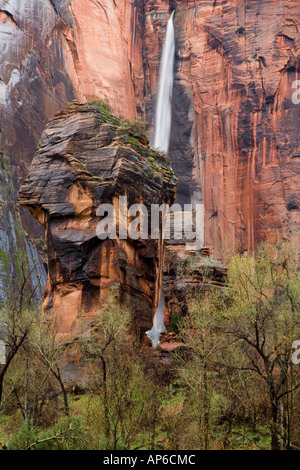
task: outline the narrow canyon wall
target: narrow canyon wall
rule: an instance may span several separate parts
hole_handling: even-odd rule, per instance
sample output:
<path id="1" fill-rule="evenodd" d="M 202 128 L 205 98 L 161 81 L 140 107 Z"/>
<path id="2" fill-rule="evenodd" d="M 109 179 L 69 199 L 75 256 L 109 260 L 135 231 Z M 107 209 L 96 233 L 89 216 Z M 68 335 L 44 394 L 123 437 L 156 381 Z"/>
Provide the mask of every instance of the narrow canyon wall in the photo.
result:
<path id="1" fill-rule="evenodd" d="M 118 114 L 143 117 L 153 123 L 158 82 L 159 63 L 167 22 L 171 9 L 175 8 L 176 51 L 176 70 L 173 103 L 173 121 L 170 151 L 174 171 L 179 176 L 178 201 L 183 203 L 204 201 L 206 210 L 205 231 L 205 243 L 217 258 L 222 259 L 227 250 L 251 251 L 259 241 L 291 236 L 300 243 L 299 221 L 299 138 L 297 129 L 300 121 L 300 107 L 292 102 L 293 84 L 299 74 L 299 33 L 300 9 L 297 1 L 283 0 L 212 0 L 155 0 L 146 2 L 139 0 L 109 2 L 103 1 L 74 1 L 62 12 L 56 7 L 63 20 L 69 24 L 64 33 L 71 55 L 65 49 L 65 57 L 72 57 L 72 71 L 69 75 L 79 99 L 100 95 L 109 101 Z M 66 18 L 66 10 L 72 20 Z"/>
<path id="2" fill-rule="evenodd" d="M 210 0 L 156 0 L 144 2 L 139 0 L 109 2 L 103 1 L 73 1 L 68 10 L 76 27 L 70 22 L 68 44 L 72 52 L 74 75 L 70 75 L 78 96 L 91 97 L 98 94 L 107 98 L 117 113 L 129 116 L 138 115 L 153 123 L 161 52 L 170 11 L 175 7 L 176 53 L 176 70 L 173 103 L 173 120 L 170 153 L 174 170 L 178 177 L 178 201 L 183 203 L 204 201 L 206 210 L 205 231 L 205 243 L 217 258 L 222 259 L 226 251 L 234 248 L 243 251 L 251 250 L 262 240 L 274 240 L 278 237 L 291 237 L 300 242 L 299 224 L 300 220 L 299 144 L 298 127 L 300 120 L 300 107 L 292 102 L 293 84 L 299 74 L 299 42 L 300 10 L 298 1 L 282 0 Z"/>
<path id="3" fill-rule="evenodd" d="M 109 101 L 115 113 L 131 118 L 138 114 L 143 114 L 144 82 L 143 64 L 144 32 L 144 8 L 143 1 L 137 0 L 100 0 L 93 1 L 87 0 L 76 0 L 64 2 L 60 0 L 52 0 L 64 26 L 63 30 L 64 44 L 63 52 L 68 73 L 76 91 L 77 97 L 80 101 L 95 97 L 101 97 Z"/>
<path id="4" fill-rule="evenodd" d="M 114 110 L 119 114 L 130 117 L 135 115 L 136 109 L 142 112 L 143 90 L 144 85 L 142 64 L 143 34 L 143 2 L 107 1 L 31 0 L 0 0 L 0 150 L 3 162 L 1 169 L 0 194 L 5 193 L 0 203 L 3 211 L 11 221 L 16 219 L 20 227 L 18 245 L 14 241 L 12 224 L 4 216 L 0 220 L 0 249 L 4 252 L 0 262 L 3 281 L 2 292 L 14 278 L 19 262 L 18 252 L 27 259 L 26 264 L 31 267 L 33 285 L 38 277 L 44 286 L 45 270 L 31 241 L 32 237 L 41 249 L 43 245 L 44 232 L 32 219 L 28 212 L 21 209 L 17 203 L 17 194 L 20 184 L 27 172 L 45 125 L 54 114 L 75 98 L 84 103 L 87 99 L 101 96 L 109 100 Z M 9 183 L 9 198 L 6 188 Z"/>
<path id="5" fill-rule="evenodd" d="M 49 1 L 31 0 L 0 0 L 0 155 L 1 159 L 0 172 L 1 215 L 0 222 L 0 275 L 1 300 L 7 299 L 6 293 L 14 286 L 14 296 L 20 285 L 20 267 L 22 263 L 31 274 L 32 286 L 28 286 L 29 290 L 35 287 L 40 282 L 39 299 L 44 289 L 46 273 L 32 238 L 42 240 L 43 233 L 27 212 L 21 210 L 17 203 L 17 194 L 20 183 L 27 172 L 41 134 L 50 117 L 68 101 L 74 98 L 74 91 L 64 63 L 60 21 Z"/>

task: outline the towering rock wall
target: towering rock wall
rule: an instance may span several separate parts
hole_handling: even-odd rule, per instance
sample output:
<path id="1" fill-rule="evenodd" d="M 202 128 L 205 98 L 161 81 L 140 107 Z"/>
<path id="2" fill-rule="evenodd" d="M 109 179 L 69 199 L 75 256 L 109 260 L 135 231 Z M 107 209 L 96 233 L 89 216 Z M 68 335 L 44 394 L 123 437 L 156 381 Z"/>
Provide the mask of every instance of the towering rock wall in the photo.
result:
<path id="1" fill-rule="evenodd" d="M 142 39 L 143 35 L 143 2 L 108 1 L 30 0 L 0 0 L 0 151 L 2 156 L 0 189 L 2 213 L 8 216 L 0 218 L 0 249 L 3 254 L 0 260 L 1 284 L 2 291 L 14 280 L 19 263 L 18 253 L 22 252 L 31 268 L 33 285 L 39 277 L 43 286 L 45 274 L 44 268 L 27 234 L 39 241 L 44 237 L 43 232 L 26 211 L 19 208 L 17 202 L 17 193 L 20 184 L 27 172 L 45 125 L 54 114 L 75 98 L 83 102 L 88 98 L 101 96 L 108 99 L 117 113 L 129 117 L 135 115 L 139 102 L 143 101 Z M 20 225 L 19 238 L 16 246 L 12 219 Z"/>
<path id="2" fill-rule="evenodd" d="M 1 170 L 0 183 L 1 207 L 0 230 L 0 277 L 1 299 L 5 300 L 7 291 L 14 285 L 14 296 L 18 288 L 21 262 L 31 273 L 32 287 L 35 288 L 37 283 L 41 283 L 40 297 L 44 288 L 45 270 L 34 245 L 28 235 L 41 240 L 44 234 L 25 211 L 21 211 L 17 204 L 17 191 L 29 167 L 42 131 L 51 116 L 68 101 L 74 98 L 74 90 L 68 75 L 71 71 L 67 70 L 63 56 L 63 38 L 61 34 L 61 22 L 49 1 L 31 0 L 0 0 L 0 142 Z M 20 215 L 22 215 L 23 228 L 22 228 Z"/>
<path id="3" fill-rule="evenodd" d="M 70 77 L 79 100 L 100 96 L 109 101 L 116 114 L 131 118 L 142 112 L 144 92 L 143 55 L 144 23 L 144 8 L 143 1 L 137 0 L 98 0 L 94 1 L 86 0 L 75 0 L 71 1 L 52 0 L 54 5 L 64 27 L 62 32 L 65 39 L 63 51 L 68 72 L 72 71 Z"/>
<path id="4" fill-rule="evenodd" d="M 81 102 L 99 95 L 107 99 L 116 113 L 129 117 L 138 116 L 153 122 L 158 81 L 159 60 L 170 10 L 176 8 L 175 25 L 177 54 L 173 106 L 173 124 L 170 151 L 174 171 L 179 177 L 178 196 L 179 202 L 204 201 L 206 210 L 205 241 L 217 258 L 224 258 L 224 247 L 252 250 L 257 242 L 279 236 L 294 237 L 299 243 L 299 120 L 300 106 L 292 102 L 293 84 L 299 77 L 299 38 L 300 10 L 298 0 L 106 0 L 0 0 L 0 90 L 1 122 L 0 149 L 7 157 L 9 174 L 3 166 L 1 172 L 5 180 L 13 180 L 12 195 L 16 192 L 28 169 L 46 122 L 75 97 Z M 40 238 L 42 233 L 22 211 L 22 224 L 31 235 Z M 5 239 L 12 239 L 11 230 L 2 224 L 4 235 L 2 246 L 8 246 Z M 7 253 L 13 264 L 14 252 L 10 247 Z"/>
<path id="5" fill-rule="evenodd" d="M 298 1 L 277 0 L 251 1 L 244 0 L 209 1 L 146 2 L 146 62 L 147 116 L 153 116 L 153 99 L 155 95 L 159 50 L 164 27 L 169 14 L 169 6 L 176 6 L 175 26 L 177 39 L 176 79 L 174 88 L 173 127 L 170 151 L 173 167 L 179 178 L 178 198 L 183 202 L 191 198 L 197 201 L 203 199 L 206 211 L 205 224 L 205 241 L 217 258 L 223 258 L 224 249 L 234 247 L 243 251 L 252 250 L 259 241 L 266 240 L 272 241 L 279 237 L 292 237 L 300 245 L 300 178 L 299 139 L 300 105 L 292 103 L 293 83 L 299 78 L 300 56 L 300 10 Z"/>
<path id="6" fill-rule="evenodd" d="M 204 202 L 206 210 L 205 241 L 217 258 L 222 259 L 226 249 L 252 250 L 257 243 L 266 239 L 271 241 L 279 237 L 293 237 L 299 244 L 299 198 L 299 138 L 297 129 L 300 119 L 300 106 L 292 102 L 293 84 L 299 73 L 299 42 L 300 10 L 298 1 L 282 0 L 213 0 L 172 0 L 96 2 L 76 1 L 69 5 L 68 14 L 73 19 L 64 33 L 73 58 L 71 80 L 79 98 L 101 95 L 107 98 L 117 113 L 129 116 L 138 115 L 153 123 L 158 82 L 159 63 L 166 25 L 171 9 L 176 8 L 175 24 L 177 49 L 173 109 L 173 121 L 170 151 L 174 171 L 179 176 L 178 197 L 179 202 Z M 64 14 L 56 7 L 65 22 Z"/>

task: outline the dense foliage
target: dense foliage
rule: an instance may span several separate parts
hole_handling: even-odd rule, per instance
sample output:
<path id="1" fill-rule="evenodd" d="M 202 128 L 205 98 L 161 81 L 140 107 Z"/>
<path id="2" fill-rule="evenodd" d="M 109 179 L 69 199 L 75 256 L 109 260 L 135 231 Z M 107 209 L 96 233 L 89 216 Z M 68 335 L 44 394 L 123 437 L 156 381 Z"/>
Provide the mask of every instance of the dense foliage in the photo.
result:
<path id="1" fill-rule="evenodd" d="M 177 349 L 165 365 L 160 358 L 159 346 L 154 353 L 133 345 L 129 310 L 119 307 L 113 291 L 107 306 L 95 321 L 89 334 L 85 334 L 74 344 L 66 345 L 55 341 L 55 328 L 50 326 L 48 318 L 28 315 L 28 309 L 5 310 L 5 320 L 13 346 L 13 339 L 18 346 L 2 377 L 1 392 L 3 388 L 0 418 L 0 444 L 11 449 L 186 449 L 273 449 L 300 448 L 299 422 L 300 406 L 300 366 L 292 361 L 293 343 L 300 339 L 300 276 L 298 255 L 290 243 L 284 242 L 277 246 L 263 245 L 259 247 L 255 256 L 233 255 L 228 267 L 228 284 L 226 288 L 199 289 L 185 316 L 174 318 L 171 327 L 176 329 L 183 346 Z M 75 348 L 85 371 L 85 377 L 74 386 L 64 382 L 63 359 L 70 347 Z"/>

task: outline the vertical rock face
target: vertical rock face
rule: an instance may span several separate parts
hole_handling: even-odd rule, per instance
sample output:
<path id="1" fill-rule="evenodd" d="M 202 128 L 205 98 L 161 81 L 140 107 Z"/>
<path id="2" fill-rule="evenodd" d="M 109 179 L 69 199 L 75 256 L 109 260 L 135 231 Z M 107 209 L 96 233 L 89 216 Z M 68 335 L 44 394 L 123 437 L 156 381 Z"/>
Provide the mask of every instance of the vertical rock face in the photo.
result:
<path id="1" fill-rule="evenodd" d="M 35 150 L 42 131 L 49 119 L 66 101 L 74 98 L 73 88 L 68 75 L 72 70 L 67 70 L 62 54 L 64 49 L 64 41 L 61 32 L 62 25 L 50 1 L 28 0 L 19 1 L 15 0 L 0 0 L 0 95 L 1 117 L 1 145 L 20 177 L 27 170 Z"/>
<path id="2" fill-rule="evenodd" d="M 6 293 L 12 282 L 16 290 L 18 283 L 18 272 L 21 260 L 30 269 L 33 289 L 40 278 L 43 292 L 45 271 L 35 247 L 26 233 L 41 239 L 42 233 L 32 219 L 23 212 L 23 230 L 20 220 L 20 211 L 17 205 L 17 193 L 20 183 L 27 171 L 42 131 L 51 116 L 69 100 L 73 99 L 74 94 L 62 54 L 64 40 L 60 33 L 61 23 L 50 1 L 30 0 L 0 0 L 0 153 L 1 157 L 0 174 L 0 187 L 2 215 L 0 219 L 1 281 L 1 291 Z"/>
<path id="3" fill-rule="evenodd" d="M 109 100 L 116 112 L 129 117 L 142 112 L 143 92 L 142 44 L 143 30 L 143 2 L 117 0 L 113 2 L 109 1 L 29 0 L 0 0 L 0 150 L 5 156 L 7 167 L 1 167 L 2 180 L 12 181 L 11 201 L 2 200 L 2 207 L 17 208 L 16 195 L 20 182 L 26 174 L 44 128 L 49 119 L 75 97 L 84 103 L 87 98 L 101 96 Z M 20 241 L 24 255 L 29 256 L 27 264 L 32 266 L 36 261 L 37 252 L 32 259 L 34 248 L 26 235 L 42 240 L 43 232 L 25 211 L 17 209 L 16 214 L 11 213 L 10 219 L 17 217 L 19 225 L 21 214 L 24 231 L 20 235 Z M 12 231 L 3 217 L 0 221 L 1 240 L 0 246 L 4 251 L 4 256 L 10 260 L 10 273 L 15 273 L 18 264 Z M 42 263 L 38 262 L 40 268 L 32 270 L 32 283 L 38 277 L 43 278 L 45 273 Z M 1 272 L 6 276 L 7 270 L 3 268 Z M 26 250 L 28 242 L 32 248 Z M 0 192 L 6 190 L 3 185 Z"/>
<path id="4" fill-rule="evenodd" d="M 111 285 L 120 284 L 121 303 L 129 304 L 133 315 L 133 323 L 139 336 L 151 327 L 153 314 L 158 302 L 159 283 L 163 259 L 162 241 L 150 237 L 151 219 L 151 204 L 172 204 L 175 198 L 176 180 L 168 166 L 168 162 L 163 155 L 154 153 L 149 147 L 143 145 L 120 126 L 120 122 L 105 111 L 93 106 L 73 104 L 49 122 L 42 136 L 39 148 L 33 160 L 29 173 L 20 190 L 20 201 L 45 228 L 47 236 L 49 276 L 44 307 L 54 311 L 59 334 L 69 335 L 85 319 L 92 319 L 106 301 Z M 127 197 L 128 207 L 137 203 L 144 204 L 148 211 L 149 237 L 135 240 L 133 236 L 123 239 L 120 235 L 119 196 Z M 97 210 L 100 204 L 110 204 L 116 210 L 116 236 L 112 239 L 101 240 L 97 235 L 101 218 Z"/>
<path id="5" fill-rule="evenodd" d="M 175 21 L 177 36 L 177 61 L 174 94 L 173 132 L 170 153 L 174 170 L 179 177 L 178 197 L 182 202 L 191 198 L 197 201 L 203 198 L 206 210 L 205 231 L 206 242 L 216 257 L 223 258 L 223 247 L 234 247 L 242 251 L 251 250 L 262 240 L 272 241 L 278 237 L 292 237 L 300 245 L 300 177 L 299 140 L 300 105 L 292 102 L 294 80 L 299 79 L 300 61 L 300 11 L 298 2 L 284 0 L 244 1 L 234 0 L 210 2 L 209 1 L 174 1 L 177 10 Z M 169 15 L 168 1 L 147 2 L 145 44 L 152 44 L 147 49 L 147 64 L 148 114 L 153 115 L 153 101 L 151 97 L 156 85 L 155 81 L 161 32 Z"/>
<path id="6" fill-rule="evenodd" d="M 153 123 L 158 82 L 159 63 L 166 25 L 172 8 L 176 8 L 175 24 L 177 53 L 173 105 L 173 124 L 170 149 L 173 170 L 178 177 L 178 200 L 183 203 L 204 201 L 206 211 L 205 242 L 216 258 L 223 259 L 224 247 L 252 250 L 258 241 L 280 237 L 292 237 L 299 243 L 300 200 L 299 165 L 299 122 L 300 105 L 292 102 L 293 84 L 299 77 L 299 41 L 300 13 L 298 0 L 115 0 L 21 0 L 0 0 L 0 148 L 7 157 L 9 173 L 2 167 L 3 179 L 12 178 L 15 192 L 27 171 L 46 122 L 75 97 L 80 101 L 100 96 L 108 100 L 116 113 L 128 117 L 139 116 Z M 41 237 L 41 232 L 22 211 L 23 227 L 32 235 Z M 8 238 L 13 238 L 0 221 L 1 228 Z M 14 264 L 14 254 L 9 250 L 8 255 Z"/>
<path id="7" fill-rule="evenodd" d="M 39 303 L 43 295 L 44 288 L 46 283 L 46 273 L 36 248 L 29 237 L 25 235 L 20 219 L 18 208 L 16 206 L 16 192 L 8 162 L 4 154 L 0 152 L 0 305 L 8 301 L 19 301 L 21 293 L 21 286 L 27 277 L 29 281 L 24 284 L 25 290 L 24 295 L 28 290 L 30 295 L 33 294 L 33 299 Z"/>
<path id="8" fill-rule="evenodd" d="M 130 118 L 142 113 L 144 84 L 143 61 L 144 6 L 142 0 L 100 0 L 93 1 L 87 0 L 76 0 L 64 2 L 57 0 L 53 2 L 66 25 L 63 35 L 66 39 L 64 55 L 74 72 L 70 76 L 78 98 L 82 99 L 100 96 L 108 100 L 116 113 Z M 66 2 L 68 6 L 61 8 Z"/>

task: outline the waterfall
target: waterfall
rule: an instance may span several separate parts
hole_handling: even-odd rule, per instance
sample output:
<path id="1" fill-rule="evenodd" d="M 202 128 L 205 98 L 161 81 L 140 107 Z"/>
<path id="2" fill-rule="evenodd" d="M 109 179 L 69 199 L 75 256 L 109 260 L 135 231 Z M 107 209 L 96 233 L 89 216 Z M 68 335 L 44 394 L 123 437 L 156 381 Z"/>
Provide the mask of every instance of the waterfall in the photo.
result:
<path id="1" fill-rule="evenodd" d="M 151 330 L 146 332 L 146 334 L 151 340 L 154 347 L 158 345 L 159 343 L 159 338 L 161 333 L 166 331 L 166 329 L 164 323 L 164 315 L 165 305 L 163 292 L 163 288 L 161 288 L 160 295 L 160 301 L 154 316 L 153 326 Z"/>
<path id="2" fill-rule="evenodd" d="M 166 153 L 168 153 L 170 136 L 172 112 L 172 96 L 174 76 L 175 46 L 175 35 L 173 21 L 175 11 L 173 11 L 167 25 L 167 27 L 160 65 L 158 93 L 156 109 L 154 143 L 154 147 Z M 151 330 L 146 332 L 147 335 L 151 340 L 154 347 L 159 344 L 159 338 L 161 333 L 166 331 L 164 323 L 164 314 L 165 306 L 163 290 L 161 286 L 159 303 L 155 313 L 153 322 L 153 326 Z"/>
<path id="3" fill-rule="evenodd" d="M 169 148 L 172 111 L 171 107 L 174 76 L 175 44 L 175 35 L 173 21 L 174 14 L 174 10 L 168 22 L 167 27 L 160 65 L 158 95 L 156 109 L 154 147 L 167 153 Z"/>

